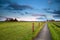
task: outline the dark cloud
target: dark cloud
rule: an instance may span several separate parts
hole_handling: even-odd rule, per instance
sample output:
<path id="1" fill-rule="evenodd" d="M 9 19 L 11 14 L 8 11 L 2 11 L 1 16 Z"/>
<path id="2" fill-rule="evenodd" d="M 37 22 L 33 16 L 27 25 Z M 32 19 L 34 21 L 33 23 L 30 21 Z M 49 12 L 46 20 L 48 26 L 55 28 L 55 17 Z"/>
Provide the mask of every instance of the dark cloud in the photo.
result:
<path id="1" fill-rule="evenodd" d="M 54 15 L 54 17 L 60 17 L 60 15 Z"/>
<path id="2" fill-rule="evenodd" d="M 3 7 L 5 6 L 0 6 L 0 8 L 4 9 L 7 10 L 5 9 L 10 10 L 24 10 L 29 9 L 33 9 L 33 8 L 27 5 L 22 5 L 14 4 L 10 4 L 10 5 Z"/>
<path id="3" fill-rule="evenodd" d="M 0 9 L 4 9 L 4 8 L 6 4 L 10 4 L 12 2 L 9 0 L 0 0 Z"/>
<path id="4" fill-rule="evenodd" d="M 0 0 L 0 4 L 4 4 L 11 3 L 11 0 Z"/>
<path id="5" fill-rule="evenodd" d="M 56 10 L 52 13 L 57 15 L 52 16 L 55 18 L 59 18 L 60 20 L 60 10 Z"/>
<path id="6" fill-rule="evenodd" d="M 25 10 L 25 9 L 32 9 L 32 7 L 27 5 L 21 5 L 16 3 L 16 2 L 12 2 L 12 0 L 0 0 L 0 9 L 5 9 L 5 10 L 8 9 L 8 10 Z M 8 4 L 9 4 L 9 5 Z M 8 6 L 7 6 L 8 5 Z"/>
<path id="7" fill-rule="evenodd" d="M 60 3 L 60 0 L 55 0 L 56 3 Z"/>
<path id="8" fill-rule="evenodd" d="M 60 16 L 60 10 L 55 11 L 52 13 L 56 14 L 59 14 Z"/>
<path id="9" fill-rule="evenodd" d="M 44 18 L 35 18 L 38 19 L 46 19 Z"/>
<path id="10" fill-rule="evenodd" d="M 60 0 L 50 0 L 54 3 L 50 5 L 51 7 L 43 9 L 48 13 L 59 14 L 60 14 L 60 13 L 58 13 L 60 10 Z M 56 8 L 55 9 L 55 7 L 56 7 Z"/>
<path id="11" fill-rule="evenodd" d="M 60 20 L 60 15 L 54 15 L 53 17 L 55 18 L 59 18 Z"/>
<path id="12" fill-rule="evenodd" d="M 23 10 L 27 9 L 31 9 L 33 8 L 27 5 L 21 5 L 14 3 L 12 5 L 11 3 L 8 7 L 9 9 L 16 10 Z"/>
<path id="13" fill-rule="evenodd" d="M 52 17 L 56 18 L 60 18 L 60 10 L 57 10 L 56 12 L 55 10 L 53 14 L 57 14 Z"/>
<path id="14" fill-rule="evenodd" d="M 25 12 L 25 14 L 30 14 L 27 12 Z"/>
<path id="15" fill-rule="evenodd" d="M 52 10 L 48 8 L 47 10 L 47 8 L 43 10 L 47 12 L 47 13 L 56 14 L 52 16 L 55 18 L 59 18 L 60 20 L 60 10 Z"/>
<path id="16" fill-rule="evenodd" d="M 44 9 L 43 10 L 48 13 L 53 13 L 55 11 L 49 8 L 46 8 Z"/>
<path id="17" fill-rule="evenodd" d="M 56 10 L 48 9 L 44 9 L 47 13 L 58 14 L 60 14 L 60 10 Z"/>

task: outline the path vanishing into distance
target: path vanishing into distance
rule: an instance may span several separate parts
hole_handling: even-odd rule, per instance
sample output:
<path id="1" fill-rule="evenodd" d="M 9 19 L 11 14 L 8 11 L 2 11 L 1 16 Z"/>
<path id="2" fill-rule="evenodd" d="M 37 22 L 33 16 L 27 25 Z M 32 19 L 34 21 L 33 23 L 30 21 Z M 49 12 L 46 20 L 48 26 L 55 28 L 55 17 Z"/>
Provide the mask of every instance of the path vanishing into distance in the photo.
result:
<path id="1" fill-rule="evenodd" d="M 43 28 L 38 35 L 34 40 L 51 40 L 51 38 L 50 33 L 48 28 L 47 23 L 46 23 Z"/>

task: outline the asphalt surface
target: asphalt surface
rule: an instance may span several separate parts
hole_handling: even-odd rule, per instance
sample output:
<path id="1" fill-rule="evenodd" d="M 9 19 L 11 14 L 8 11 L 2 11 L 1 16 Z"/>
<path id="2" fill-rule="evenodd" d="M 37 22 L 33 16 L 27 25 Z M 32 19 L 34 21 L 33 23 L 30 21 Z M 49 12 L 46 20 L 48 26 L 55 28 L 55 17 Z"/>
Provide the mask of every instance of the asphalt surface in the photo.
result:
<path id="1" fill-rule="evenodd" d="M 47 26 L 47 23 L 46 23 L 41 31 L 38 35 L 34 40 L 51 40 L 51 38 L 49 30 Z"/>

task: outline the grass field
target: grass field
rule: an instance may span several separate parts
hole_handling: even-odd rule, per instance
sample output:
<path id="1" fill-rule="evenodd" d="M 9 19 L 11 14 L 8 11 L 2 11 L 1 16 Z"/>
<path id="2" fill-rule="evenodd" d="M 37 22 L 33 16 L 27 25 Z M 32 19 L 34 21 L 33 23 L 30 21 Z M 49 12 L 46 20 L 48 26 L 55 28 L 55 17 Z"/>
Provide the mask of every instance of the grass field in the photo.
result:
<path id="1" fill-rule="evenodd" d="M 34 34 L 32 31 L 32 22 L 0 22 L 0 40 L 32 40 L 32 37 L 35 37 L 37 34 L 39 30 L 41 30 L 44 23 L 42 22 L 40 22 L 40 28 L 38 25 L 39 22 L 34 22 Z"/>
<path id="2" fill-rule="evenodd" d="M 48 27 L 49 27 L 52 38 L 52 40 L 60 40 L 60 22 L 48 22 Z"/>

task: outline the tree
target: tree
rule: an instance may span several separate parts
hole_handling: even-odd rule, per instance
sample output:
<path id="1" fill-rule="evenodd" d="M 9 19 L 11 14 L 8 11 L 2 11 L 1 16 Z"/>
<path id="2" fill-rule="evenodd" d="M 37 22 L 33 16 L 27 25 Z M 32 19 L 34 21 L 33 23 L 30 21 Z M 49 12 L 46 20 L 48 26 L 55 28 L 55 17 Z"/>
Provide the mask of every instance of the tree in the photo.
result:
<path id="1" fill-rule="evenodd" d="M 6 21 L 13 21 L 11 22 L 19 21 L 15 18 L 16 19 L 11 18 L 6 18 L 5 22 Z"/>

